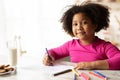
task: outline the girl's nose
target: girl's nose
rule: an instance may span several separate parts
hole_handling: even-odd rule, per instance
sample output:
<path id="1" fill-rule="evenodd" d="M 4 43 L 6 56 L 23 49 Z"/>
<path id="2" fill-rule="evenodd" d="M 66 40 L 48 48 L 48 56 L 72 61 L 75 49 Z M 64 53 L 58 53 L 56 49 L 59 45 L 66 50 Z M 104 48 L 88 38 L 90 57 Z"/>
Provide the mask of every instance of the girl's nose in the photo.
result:
<path id="1" fill-rule="evenodd" d="M 80 23 L 77 27 L 77 29 L 81 29 L 80 30 L 83 28 L 81 24 Z"/>

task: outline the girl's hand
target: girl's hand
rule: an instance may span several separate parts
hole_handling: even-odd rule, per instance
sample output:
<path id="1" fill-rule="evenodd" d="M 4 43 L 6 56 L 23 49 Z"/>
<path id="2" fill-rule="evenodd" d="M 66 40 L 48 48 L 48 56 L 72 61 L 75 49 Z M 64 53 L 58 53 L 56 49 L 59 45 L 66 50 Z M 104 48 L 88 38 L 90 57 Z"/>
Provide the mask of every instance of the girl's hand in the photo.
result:
<path id="1" fill-rule="evenodd" d="M 94 66 L 92 62 L 91 62 L 80 62 L 76 64 L 75 65 L 75 69 L 79 69 L 90 70 L 95 68 L 93 68 Z"/>
<path id="2" fill-rule="evenodd" d="M 50 54 L 49 57 L 47 53 L 46 53 L 43 58 L 43 64 L 47 66 L 52 66 L 55 60 Z"/>

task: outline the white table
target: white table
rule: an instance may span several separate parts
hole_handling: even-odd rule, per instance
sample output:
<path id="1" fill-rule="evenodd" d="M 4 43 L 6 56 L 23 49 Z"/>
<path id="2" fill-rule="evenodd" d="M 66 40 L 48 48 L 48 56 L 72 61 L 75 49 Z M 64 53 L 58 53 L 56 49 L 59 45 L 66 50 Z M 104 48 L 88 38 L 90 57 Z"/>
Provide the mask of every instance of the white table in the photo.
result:
<path id="1" fill-rule="evenodd" d="M 16 70 L 17 70 L 16 74 L 12 73 L 14 74 L 11 74 L 0 76 L 0 80 L 74 80 L 74 76 L 73 72 L 66 73 L 58 76 L 53 76 L 50 72 L 45 69 L 46 68 L 42 66 L 38 63 L 39 61 L 33 64 L 32 61 L 34 62 L 34 60 L 27 60 L 30 62 L 25 61 L 26 62 L 25 64 L 19 64 Z M 118 70 L 114 71 L 116 70 L 111 71 L 109 70 L 97 70 L 108 77 L 108 80 L 120 80 L 120 71 Z M 102 79 L 93 76 L 87 73 L 91 70 L 81 70 L 81 72 L 83 72 L 87 74 L 91 79 L 89 80 L 100 80 Z M 24 65 L 27 63 L 28 63 L 30 64 Z M 25 60 L 20 61 L 22 62 L 23 61 Z M 47 70 L 49 68 L 48 66 Z M 29 58 L 32 59 L 34 58 Z M 80 78 L 79 80 L 81 80 Z"/>

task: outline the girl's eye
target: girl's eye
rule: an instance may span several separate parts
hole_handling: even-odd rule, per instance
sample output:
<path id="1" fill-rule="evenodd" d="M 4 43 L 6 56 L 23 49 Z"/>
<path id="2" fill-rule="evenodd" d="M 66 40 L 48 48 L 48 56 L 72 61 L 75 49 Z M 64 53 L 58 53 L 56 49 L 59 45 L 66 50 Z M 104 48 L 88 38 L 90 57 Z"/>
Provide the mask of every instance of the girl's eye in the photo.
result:
<path id="1" fill-rule="evenodd" d="M 77 26 L 77 23 L 73 23 L 73 26 Z"/>
<path id="2" fill-rule="evenodd" d="M 82 26 L 88 23 L 86 22 L 88 21 L 83 20 L 81 23 Z"/>

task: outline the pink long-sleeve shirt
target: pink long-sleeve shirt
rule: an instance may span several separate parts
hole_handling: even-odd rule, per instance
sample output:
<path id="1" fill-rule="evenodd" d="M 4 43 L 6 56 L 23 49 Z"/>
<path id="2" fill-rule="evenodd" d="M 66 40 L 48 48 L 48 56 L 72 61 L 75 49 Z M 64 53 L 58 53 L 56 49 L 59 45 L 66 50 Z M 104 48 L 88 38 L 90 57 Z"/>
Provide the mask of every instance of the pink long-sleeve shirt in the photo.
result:
<path id="1" fill-rule="evenodd" d="M 81 42 L 77 39 L 73 39 L 56 48 L 50 49 L 49 51 L 53 57 L 57 60 L 58 59 L 60 59 L 64 57 L 70 56 L 70 58 L 71 62 L 75 62 L 75 63 L 79 62 L 83 62 L 83 61 L 87 62 L 99 60 L 105 60 L 107 61 L 109 65 L 109 69 L 112 70 L 119 70 L 120 68 L 120 50 L 109 42 L 107 42 L 99 38 L 97 38 L 94 43 L 87 45 L 83 45 L 79 43 Z"/>

